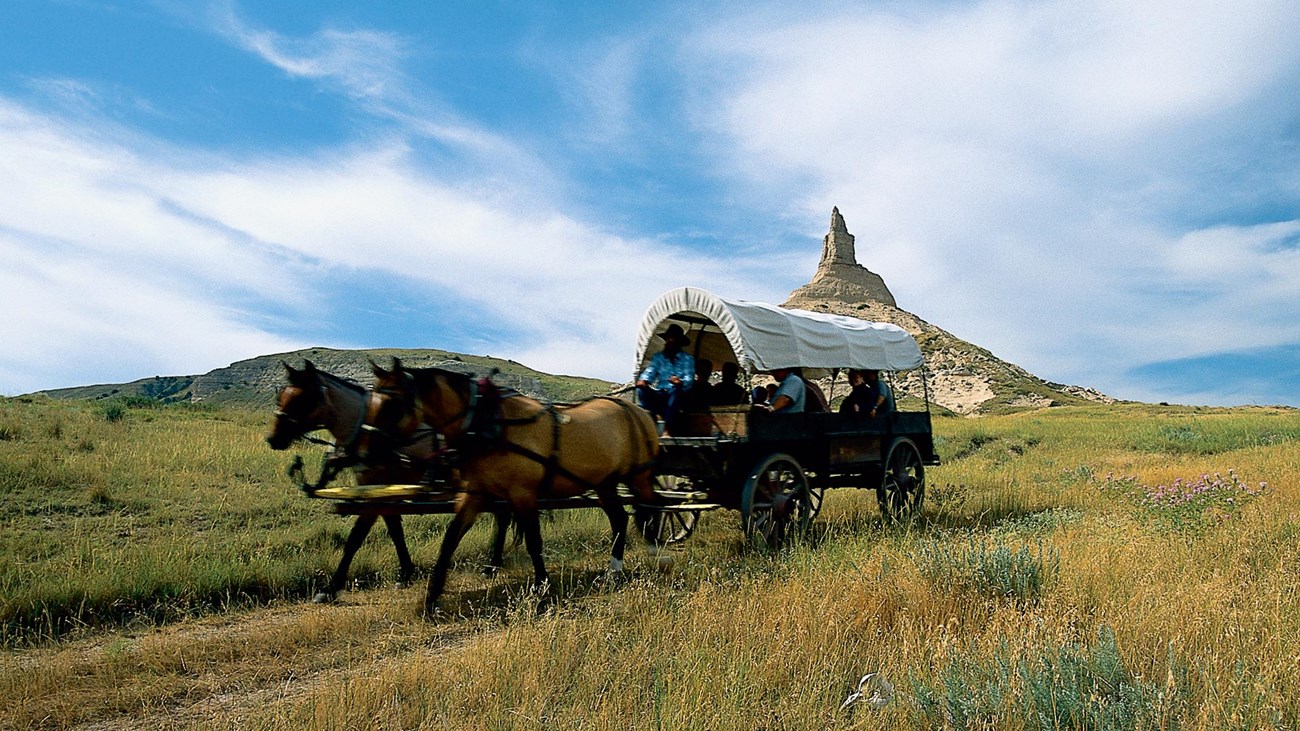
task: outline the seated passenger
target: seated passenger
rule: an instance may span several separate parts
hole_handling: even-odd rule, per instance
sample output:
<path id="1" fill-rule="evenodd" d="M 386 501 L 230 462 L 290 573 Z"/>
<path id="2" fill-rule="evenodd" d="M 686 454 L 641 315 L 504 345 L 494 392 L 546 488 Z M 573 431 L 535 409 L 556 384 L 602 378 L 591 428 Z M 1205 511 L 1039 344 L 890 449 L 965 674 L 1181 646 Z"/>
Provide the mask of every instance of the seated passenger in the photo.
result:
<path id="1" fill-rule="evenodd" d="M 712 386 L 710 401 L 711 405 L 721 406 L 746 404 L 749 400 L 745 390 L 737 381 L 739 373 L 739 365 L 731 360 L 723 363 L 721 373 L 721 382 Z"/>
<path id="2" fill-rule="evenodd" d="M 772 376 L 777 379 L 778 385 L 767 408 L 776 413 L 801 413 L 805 411 L 806 398 L 805 383 L 795 368 L 779 368 L 772 371 Z"/>
<path id="3" fill-rule="evenodd" d="M 840 406 L 839 413 L 854 413 L 873 418 L 886 415 L 894 410 L 894 402 L 892 393 L 887 383 L 879 379 L 879 370 L 850 370 L 849 379 L 853 389 Z"/>
<path id="4" fill-rule="evenodd" d="M 696 360 L 694 384 L 686 394 L 684 412 L 707 412 L 711 401 L 714 386 L 709 382 L 713 369 L 712 361 L 702 358 Z"/>
<path id="5" fill-rule="evenodd" d="M 825 395 L 818 384 L 814 381 L 804 378 L 803 380 L 807 394 L 805 411 L 811 413 L 826 413 L 830 411 L 829 405 Z"/>
<path id="6" fill-rule="evenodd" d="M 850 413 L 855 414 L 860 413 L 864 415 L 872 409 L 877 401 L 878 394 L 867 384 L 863 370 L 851 369 L 848 373 L 848 378 L 851 388 L 850 392 L 841 403 L 839 407 L 839 413 L 844 414 Z"/>
<path id="7" fill-rule="evenodd" d="M 873 389 L 877 395 L 876 403 L 868 415 L 874 418 L 887 416 L 895 410 L 895 401 L 889 384 L 883 380 L 879 379 L 879 370 L 867 370 L 864 374 L 866 381 Z"/>

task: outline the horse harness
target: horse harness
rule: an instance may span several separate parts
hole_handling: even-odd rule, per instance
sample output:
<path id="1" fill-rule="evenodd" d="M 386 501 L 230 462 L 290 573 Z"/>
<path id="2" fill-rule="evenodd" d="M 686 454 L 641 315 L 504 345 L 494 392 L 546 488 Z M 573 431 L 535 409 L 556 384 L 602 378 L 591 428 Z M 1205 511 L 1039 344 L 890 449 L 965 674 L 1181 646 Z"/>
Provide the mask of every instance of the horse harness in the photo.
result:
<path id="1" fill-rule="evenodd" d="M 348 438 L 341 442 L 334 442 L 314 436 L 309 432 L 326 427 L 320 422 L 294 416 L 279 408 L 273 415 L 304 430 L 298 439 L 330 448 L 323 461 L 321 472 L 315 483 L 308 483 L 304 476 L 304 468 L 301 457 L 297 457 L 288 469 L 289 476 L 295 480 L 304 491 L 310 494 L 326 486 L 345 469 L 361 464 L 371 468 L 376 466 L 361 459 L 356 450 L 357 445 L 363 432 L 380 430 L 366 422 L 366 407 L 357 411 L 357 418 Z M 425 426 L 418 429 L 393 452 L 397 460 L 410 465 L 416 460 L 402 450 L 417 444 L 424 439 L 432 438 L 437 445 L 439 434 Z M 447 449 L 433 449 L 428 466 L 430 472 L 437 468 L 437 460 Z M 319 386 L 320 399 L 330 401 L 326 387 L 322 382 Z M 352 382 L 336 378 L 342 385 L 351 386 Z"/>
<path id="2" fill-rule="evenodd" d="M 465 410 L 451 417 L 438 431 L 458 421 L 462 424 L 460 437 L 448 441 L 448 449 L 456 450 L 460 461 L 499 450 L 519 455 L 543 466 L 544 474 L 538 488 L 539 496 L 546 497 L 551 494 L 556 477 L 563 477 L 591 491 L 601 486 L 585 479 L 561 465 L 561 426 L 570 422 L 570 417 L 553 403 L 543 403 L 541 409 L 527 416 L 510 418 L 504 415 L 504 404 L 508 399 L 524 395 L 513 389 L 504 389 L 496 385 L 489 377 L 469 381 L 469 393 Z M 509 440 L 506 435 L 507 427 L 536 424 L 545 414 L 551 417 L 551 448 L 548 454 L 542 454 Z M 633 412 L 634 405 L 610 396 L 597 396 L 618 405 L 628 422 L 645 442 L 647 453 L 652 454 L 652 443 L 646 430 L 637 421 Z M 632 475 L 651 469 L 656 461 L 652 458 L 633 466 L 627 474 Z"/>

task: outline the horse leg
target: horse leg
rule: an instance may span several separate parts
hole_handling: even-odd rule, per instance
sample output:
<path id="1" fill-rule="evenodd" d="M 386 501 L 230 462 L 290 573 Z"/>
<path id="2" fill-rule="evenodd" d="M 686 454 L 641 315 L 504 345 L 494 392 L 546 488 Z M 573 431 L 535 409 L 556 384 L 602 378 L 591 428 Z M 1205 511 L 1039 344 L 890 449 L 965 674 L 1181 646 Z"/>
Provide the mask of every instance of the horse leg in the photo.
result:
<path id="1" fill-rule="evenodd" d="M 633 510 L 633 517 L 636 526 L 646 541 L 652 553 L 656 550 L 662 515 L 654 506 L 663 503 L 655 491 L 655 484 L 650 471 L 642 471 L 628 478 L 627 484 L 636 501 Z"/>
<path id="2" fill-rule="evenodd" d="M 539 514 L 536 508 L 515 512 L 515 519 L 524 535 L 526 546 L 532 560 L 535 574 L 534 583 L 536 588 L 543 589 L 548 586 L 549 580 L 543 561 Z"/>
<path id="3" fill-rule="evenodd" d="M 511 514 L 507 511 L 503 509 L 494 512 L 495 524 L 495 532 L 491 556 L 487 565 L 482 572 L 484 576 L 494 576 L 504 565 L 504 552 L 508 531 L 511 521 Z"/>
<path id="4" fill-rule="evenodd" d="M 424 609 L 426 616 L 431 616 L 436 610 L 438 601 L 445 587 L 446 578 L 453 555 L 460 542 L 473 524 L 481 507 L 480 498 L 467 494 L 458 506 L 454 517 L 446 529 L 436 564 L 430 578 L 426 595 Z"/>
<path id="5" fill-rule="evenodd" d="M 344 547 L 344 553 L 334 574 L 327 586 L 313 597 L 314 603 L 328 603 L 334 601 L 337 597 L 337 593 L 345 586 L 349 568 L 355 554 L 366 538 L 377 519 L 377 515 L 369 514 L 359 514 L 349 534 Z"/>
<path id="6" fill-rule="evenodd" d="M 613 539 L 610 562 L 607 572 L 607 578 L 613 578 L 622 574 L 624 569 L 624 555 L 627 537 L 628 515 L 615 495 L 613 501 L 602 499 L 601 505 L 609 520 Z"/>
<path id="7" fill-rule="evenodd" d="M 662 517 L 662 512 L 638 503 L 634 508 L 634 520 L 638 529 L 650 547 L 655 547 L 659 536 Z"/>
<path id="8" fill-rule="evenodd" d="M 662 505 L 663 501 L 654 490 L 654 481 L 650 472 L 644 471 L 629 479 L 629 487 L 633 493 L 638 496 L 638 503 L 634 509 L 634 520 L 638 528 L 646 540 L 648 553 L 661 569 L 671 565 L 672 558 L 666 554 L 660 554 L 661 546 L 659 542 L 664 519 L 663 514 L 656 506 Z"/>
<path id="9" fill-rule="evenodd" d="M 390 537 L 394 545 L 399 561 L 399 573 L 398 584 L 403 587 L 409 584 L 416 568 L 410 556 L 404 533 L 401 515 L 384 515 L 383 517 Z"/>

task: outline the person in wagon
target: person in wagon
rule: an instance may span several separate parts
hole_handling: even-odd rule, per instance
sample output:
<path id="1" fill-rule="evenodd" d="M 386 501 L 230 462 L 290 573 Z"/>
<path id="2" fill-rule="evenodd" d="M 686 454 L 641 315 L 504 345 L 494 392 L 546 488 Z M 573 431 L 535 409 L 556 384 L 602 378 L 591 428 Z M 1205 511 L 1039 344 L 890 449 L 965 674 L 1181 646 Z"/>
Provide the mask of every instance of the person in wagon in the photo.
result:
<path id="1" fill-rule="evenodd" d="M 881 417 L 889 415 L 896 408 L 891 388 L 887 382 L 880 379 L 878 370 L 867 370 L 864 374 L 866 381 L 872 388 L 877 395 L 875 406 L 867 413 L 871 417 Z"/>
<path id="2" fill-rule="evenodd" d="M 708 412 L 712 400 L 713 386 L 710 382 L 711 375 L 713 371 L 713 364 L 711 360 L 704 358 L 696 358 L 694 385 L 686 392 L 686 401 L 682 409 L 687 412 L 702 413 Z"/>
<path id="3" fill-rule="evenodd" d="M 777 387 L 768 407 L 773 413 L 804 413 L 806 404 L 806 389 L 804 380 L 798 370 L 794 368 L 780 368 L 772 370 L 771 374 L 777 380 Z"/>
<path id="4" fill-rule="evenodd" d="M 739 374 L 739 365 L 734 361 L 725 361 L 721 369 L 721 381 L 712 388 L 710 400 L 711 405 L 718 406 L 743 405 L 751 400 L 744 387 L 737 382 Z"/>
<path id="5" fill-rule="evenodd" d="M 682 349 L 691 343 L 679 324 L 672 324 L 659 336 L 665 341 L 662 351 L 655 354 L 636 382 L 638 404 L 664 422 L 666 432 L 671 431 L 679 413 L 685 405 L 686 395 L 695 383 L 696 371 L 694 358 Z"/>
<path id="6" fill-rule="evenodd" d="M 850 370 L 849 375 L 852 391 L 840 406 L 840 413 L 856 413 L 871 418 L 887 415 L 893 408 L 893 400 L 892 393 L 887 383 L 879 379 L 879 370 Z"/>
<path id="7" fill-rule="evenodd" d="M 844 414 L 848 413 L 865 415 L 875 406 L 879 394 L 868 385 L 863 370 L 855 369 L 849 369 L 848 378 L 851 388 L 850 392 L 840 404 L 839 413 Z"/>

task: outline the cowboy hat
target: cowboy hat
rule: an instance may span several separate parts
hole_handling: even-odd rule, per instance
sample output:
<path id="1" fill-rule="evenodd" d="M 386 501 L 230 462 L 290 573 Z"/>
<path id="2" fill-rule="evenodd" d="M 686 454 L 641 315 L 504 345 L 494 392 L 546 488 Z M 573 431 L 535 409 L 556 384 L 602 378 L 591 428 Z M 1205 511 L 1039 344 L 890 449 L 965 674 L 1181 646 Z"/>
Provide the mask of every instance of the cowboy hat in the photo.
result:
<path id="1" fill-rule="evenodd" d="M 671 324 L 664 332 L 659 335 L 660 338 L 666 341 L 672 338 L 676 338 L 683 346 L 690 345 L 690 339 L 686 335 L 680 325 L 676 324 Z"/>

